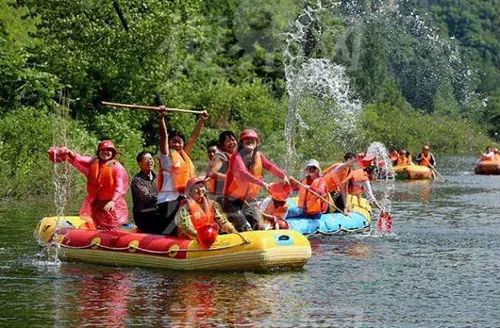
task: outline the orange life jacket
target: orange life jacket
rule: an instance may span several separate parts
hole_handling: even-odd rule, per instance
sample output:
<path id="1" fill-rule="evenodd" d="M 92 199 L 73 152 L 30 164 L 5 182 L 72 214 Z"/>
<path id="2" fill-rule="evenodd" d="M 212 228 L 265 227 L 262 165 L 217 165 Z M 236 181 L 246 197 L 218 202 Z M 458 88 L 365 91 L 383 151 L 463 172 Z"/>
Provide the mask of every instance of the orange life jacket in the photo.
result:
<path id="1" fill-rule="evenodd" d="M 207 225 L 211 225 L 215 224 L 215 217 L 214 212 L 213 203 L 204 196 L 204 202 L 203 207 L 195 201 L 189 198 L 187 201 L 188 210 L 191 217 L 191 220 L 195 229 L 197 230 L 203 226 Z"/>
<path id="2" fill-rule="evenodd" d="M 348 178 L 349 181 L 348 186 L 348 193 L 354 195 L 359 195 L 363 193 L 364 191 L 364 182 L 369 181 L 369 177 L 367 173 L 362 169 L 356 169 L 358 170 L 353 170 Z"/>
<path id="3" fill-rule="evenodd" d="M 428 153 L 426 157 L 423 152 L 422 154 L 421 152 L 420 156 L 421 160 L 419 164 L 420 165 L 426 166 L 429 167 L 434 166 L 431 164 L 431 160 L 432 158 L 430 153 Z"/>
<path id="4" fill-rule="evenodd" d="M 396 165 L 404 165 L 409 164 L 409 159 L 405 156 L 399 156 L 397 160 Z"/>
<path id="5" fill-rule="evenodd" d="M 89 174 L 87 180 L 87 190 L 88 194 L 98 200 L 105 201 L 112 200 L 115 190 L 115 183 L 113 175 L 113 167 L 117 162 L 114 160 L 110 160 L 104 163 L 100 163 L 100 160 L 96 158 L 91 163 L 89 169 Z"/>
<path id="6" fill-rule="evenodd" d="M 493 158 L 494 158 L 494 161 L 500 161 L 500 154 L 496 153 Z"/>
<path id="7" fill-rule="evenodd" d="M 300 187 L 299 194 L 299 207 L 303 209 L 306 214 L 311 215 L 322 213 L 326 212 L 328 208 L 328 204 L 326 203 L 303 187 Z M 315 192 L 321 195 L 321 184 L 324 184 L 324 181 L 322 177 L 317 178 L 311 183 L 310 188 Z M 303 179 L 302 184 L 307 185 L 307 179 Z"/>
<path id="8" fill-rule="evenodd" d="M 350 172 L 350 168 L 346 167 L 336 172 L 335 173 L 334 168 L 344 163 L 336 163 L 331 166 L 327 172 L 323 177 L 324 180 L 326 184 L 327 190 L 327 192 L 339 191 L 342 184 L 342 180 L 343 182 L 349 174 Z"/>
<path id="9" fill-rule="evenodd" d="M 234 154 L 231 158 L 229 168 L 226 175 L 226 179 L 225 190 L 224 195 L 227 196 L 242 200 L 255 199 L 258 195 L 260 191 L 260 185 L 250 183 L 246 181 L 240 181 L 235 178 L 231 169 L 232 165 L 231 164 L 238 156 L 242 157 L 238 154 Z M 260 180 L 262 177 L 262 164 L 261 155 L 259 151 L 255 156 L 255 161 L 250 171 L 253 176 Z"/>
<path id="10" fill-rule="evenodd" d="M 170 155 L 172 163 L 171 169 L 171 173 L 173 181 L 174 188 L 176 192 L 182 193 L 184 192 L 187 182 L 190 178 L 195 177 L 195 173 L 194 166 L 190 158 L 182 148 L 180 151 L 170 150 Z M 158 177 L 157 181 L 157 185 L 158 191 L 162 191 L 163 183 L 163 172 L 164 168 L 161 167 L 161 161 L 160 161 Z"/>
<path id="11" fill-rule="evenodd" d="M 274 206 L 274 202 L 271 200 L 267 206 L 264 210 L 263 213 L 269 215 L 274 216 L 280 219 L 284 220 L 288 210 L 288 206 L 286 202 L 285 202 L 283 206 L 277 208 Z"/>

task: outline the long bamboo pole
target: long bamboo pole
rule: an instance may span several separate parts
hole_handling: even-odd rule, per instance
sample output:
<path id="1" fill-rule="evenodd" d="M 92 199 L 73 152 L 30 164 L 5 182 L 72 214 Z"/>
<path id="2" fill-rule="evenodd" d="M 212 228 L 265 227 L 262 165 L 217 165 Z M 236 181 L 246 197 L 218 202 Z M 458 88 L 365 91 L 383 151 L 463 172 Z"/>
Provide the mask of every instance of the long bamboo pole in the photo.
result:
<path id="1" fill-rule="evenodd" d="M 151 111 L 160 112 L 161 110 L 159 106 L 152 106 L 142 105 L 130 104 L 116 103 L 112 102 L 102 101 L 101 103 L 102 105 L 111 107 L 115 108 L 119 108 L 138 109 Z M 165 107 L 166 112 L 177 112 L 195 114 L 207 114 L 207 111 L 199 111 L 183 109 Z"/>

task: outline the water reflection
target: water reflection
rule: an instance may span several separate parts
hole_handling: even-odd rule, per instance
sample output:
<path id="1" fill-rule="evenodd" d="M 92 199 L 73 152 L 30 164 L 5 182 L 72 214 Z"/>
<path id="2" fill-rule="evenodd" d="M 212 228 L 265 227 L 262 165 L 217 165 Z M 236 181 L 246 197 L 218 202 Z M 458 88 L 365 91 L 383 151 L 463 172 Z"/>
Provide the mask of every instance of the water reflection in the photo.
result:
<path id="1" fill-rule="evenodd" d="M 394 189 L 392 202 L 404 201 L 408 201 L 406 202 L 418 200 L 424 204 L 429 204 L 431 198 L 433 186 L 434 183 L 438 183 L 431 180 L 411 180 L 407 181 L 396 181 L 396 186 Z"/>
<path id="2" fill-rule="evenodd" d="M 255 323 L 273 314 L 273 309 L 278 308 L 280 300 L 275 297 L 281 288 L 273 276 L 278 277 L 281 273 L 265 275 L 253 273 L 218 273 L 213 275 L 196 273 L 162 272 L 155 270 L 129 269 L 118 269 L 95 266 L 85 266 L 77 264 L 66 264 L 60 268 L 62 276 L 75 278 L 62 281 L 54 285 L 56 295 L 54 307 L 55 326 L 123 327 L 135 324 L 143 326 L 161 327 L 180 326 L 213 327 L 223 323 L 234 326 L 257 327 Z"/>

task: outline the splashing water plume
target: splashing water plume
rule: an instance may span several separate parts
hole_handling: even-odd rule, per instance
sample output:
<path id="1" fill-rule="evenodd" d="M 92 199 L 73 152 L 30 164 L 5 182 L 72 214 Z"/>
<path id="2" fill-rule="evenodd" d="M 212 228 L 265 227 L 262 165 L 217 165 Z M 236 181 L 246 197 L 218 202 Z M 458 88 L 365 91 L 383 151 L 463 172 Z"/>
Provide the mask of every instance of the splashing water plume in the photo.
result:
<path id="1" fill-rule="evenodd" d="M 382 143 L 378 142 L 372 142 L 368 148 L 366 154 L 369 157 L 374 157 L 374 162 L 376 169 L 376 173 L 375 178 L 383 184 L 383 196 L 380 202 L 381 206 L 385 209 L 385 212 L 391 213 L 391 200 L 395 187 L 393 176 L 393 172 L 392 163 L 389 157 L 388 152 L 386 148 Z M 381 220 L 380 216 L 378 220 Z"/>
<path id="2" fill-rule="evenodd" d="M 71 182 L 70 168 L 68 162 L 64 161 L 53 165 L 52 181 L 54 186 L 54 202 L 56 209 L 56 213 L 57 219 L 55 225 L 56 228 L 52 239 L 57 240 L 57 228 L 60 222 L 64 217 L 65 208 L 68 202 Z M 56 105 L 54 110 L 52 131 L 53 131 L 52 139 L 53 145 L 68 147 L 68 132 L 69 112 L 70 98 L 61 95 L 60 100 L 60 104 Z M 50 261 L 57 265 L 60 263 L 58 256 L 58 243 L 53 243 L 55 252 L 51 254 L 49 250 Z"/>
<path id="3" fill-rule="evenodd" d="M 428 26 L 423 17 L 417 14 L 415 3 L 406 0 L 342 1 L 317 1 L 307 4 L 302 12 L 291 25 L 285 39 L 284 59 L 286 84 L 289 100 L 285 128 L 288 155 L 286 166 L 290 167 L 298 159 L 297 149 L 301 156 L 312 156 L 350 150 L 360 144 L 361 134 L 356 130 L 358 118 L 362 110 L 362 100 L 356 95 L 350 76 L 379 60 L 387 60 L 387 76 L 400 86 L 404 96 L 411 105 L 429 111 L 454 111 L 465 107 L 475 95 L 471 90 L 471 69 L 462 60 L 456 44 L 451 40 L 440 38 L 438 29 Z M 446 97 L 451 93 L 458 100 L 457 104 L 433 107 L 435 97 Z M 374 76 L 369 81 L 376 91 L 386 82 Z M 317 144 L 326 141 L 322 146 L 322 153 L 314 152 Z M 379 101 L 372 96 L 367 95 L 366 102 Z M 312 145 L 308 148 L 309 138 Z"/>
<path id="4" fill-rule="evenodd" d="M 315 116 L 317 111 L 321 117 L 325 117 L 334 123 L 335 128 L 328 131 L 318 129 L 314 132 L 331 132 L 326 136 L 322 136 L 328 140 L 335 140 L 345 150 L 348 146 L 346 141 L 355 137 L 356 118 L 361 111 L 361 101 L 355 98 L 344 66 L 337 64 L 326 58 L 309 58 L 310 47 L 313 42 L 312 29 L 318 28 L 318 34 L 323 33 L 319 24 L 318 15 L 326 10 L 319 0 L 315 7 L 307 6 L 302 14 L 293 23 L 290 31 L 286 36 L 286 48 L 284 52 L 285 62 L 285 72 L 289 101 L 285 131 L 285 135 L 287 142 L 287 152 L 289 156 L 286 166 L 290 167 L 293 162 L 297 158 L 295 146 L 297 137 L 301 137 L 300 130 L 306 130 L 310 128 L 301 111 L 309 112 L 309 116 Z M 340 3 L 331 3 L 331 7 L 336 7 Z M 319 113 L 323 109 L 323 114 Z"/>

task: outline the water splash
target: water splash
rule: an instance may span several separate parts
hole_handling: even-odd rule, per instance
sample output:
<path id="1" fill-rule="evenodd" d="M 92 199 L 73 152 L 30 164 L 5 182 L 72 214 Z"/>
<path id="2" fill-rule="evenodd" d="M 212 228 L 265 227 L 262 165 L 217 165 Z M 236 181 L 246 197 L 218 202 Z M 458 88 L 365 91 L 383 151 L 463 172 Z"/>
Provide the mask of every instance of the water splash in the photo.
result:
<path id="1" fill-rule="evenodd" d="M 334 127 L 326 126 L 316 129 L 315 133 L 322 134 L 322 139 L 331 140 L 341 146 L 342 150 L 348 149 L 347 140 L 352 140 L 356 135 L 356 119 L 361 110 L 361 101 L 357 99 L 354 92 L 350 86 L 350 81 L 344 66 L 336 63 L 327 58 L 313 58 L 315 38 L 323 32 L 320 20 L 318 16 L 330 9 L 332 10 L 340 5 L 340 2 L 330 2 L 328 7 L 323 7 L 322 2 L 318 0 L 314 6 L 306 6 L 302 14 L 295 20 L 286 36 L 286 47 L 284 51 L 285 65 L 285 74 L 289 99 L 287 118 L 285 126 L 285 135 L 287 142 L 287 150 L 288 156 L 286 166 L 290 167 L 297 158 L 296 149 L 297 137 L 301 137 L 300 130 L 309 130 L 310 127 L 303 115 L 316 116 L 330 120 Z"/>
<path id="2" fill-rule="evenodd" d="M 391 200 L 394 189 L 395 189 L 392 163 L 390 159 L 389 154 L 386 148 L 382 143 L 378 142 L 374 142 L 370 144 L 365 155 L 374 157 L 374 163 L 376 168 L 375 177 L 377 181 L 381 182 L 384 186 L 383 191 L 383 195 L 381 203 L 382 207 L 386 209 L 389 213 L 391 209 Z"/>
<path id="3" fill-rule="evenodd" d="M 55 225 L 53 240 L 58 240 L 57 230 L 63 217 L 68 202 L 71 183 L 70 166 L 65 160 L 64 162 L 53 165 L 52 182 L 54 186 L 54 202 L 56 209 L 56 214 L 57 218 Z M 68 147 L 69 119 L 69 107 L 71 99 L 70 98 L 60 95 L 60 104 L 56 105 L 54 109 L 52 128 L 53 133 L 52 140 L 53 145 Z M 54 265 L 58 265 L 60 261 L 58 257 L 59 245 L 57 242 L 51 242 L 46 249 L 49 258 L 47 263 L 51 263 Z"/>
<path id="4" fill-rule="evenodd" d="M 357 119 L 362 109 L 362 102 L 353 88 L 350 76 L 363 66 L 370 65 L 371 51 L 375 57 L 379 56 L 387 62 L 388 77 L 399 84 L 404 96 L 413 106 L 427 110 L 455 111 L 468 105 L 475 96 L 471 86 L 472 71 L 462 59 L 456 44 L 451 40 L 440 37 L 438 29 L 426 24 L 426 19 L 415 12 L 415 4 L 408 1 L 383 0 L 323 1 L 319 0 L 306 5 L 301 15 L 292 23 L 286 36 L 284 53 L 285 75 L 289 100 L 285 128 L 288 156 L 286 166 L 290 167 L 298 158 L 296 150 L 300 148 L 302 155 L 316 157 L 313 147 L 322 142 L 328 141 L 322 145 L 323 154 L 350 150 L 360 144 L 361 135 L 357 130 Z M 384 83 L 375 76 L 371 77 L 372 89 L 376 91 L 377 83 Z M 439 101 L 453 97 L 458 101 L 453 103 Z M 379 101 L 368 95 L 366 101 Z M 307 147 L 310 138 L 312 146 Z"/>

